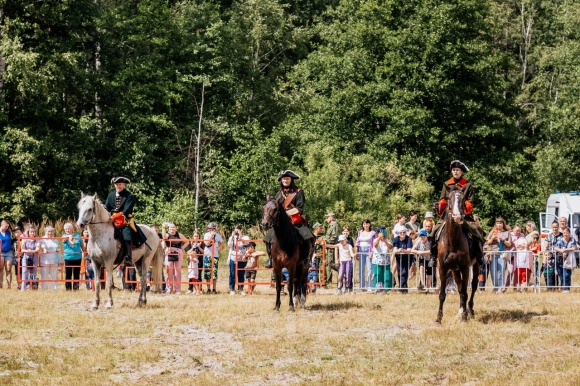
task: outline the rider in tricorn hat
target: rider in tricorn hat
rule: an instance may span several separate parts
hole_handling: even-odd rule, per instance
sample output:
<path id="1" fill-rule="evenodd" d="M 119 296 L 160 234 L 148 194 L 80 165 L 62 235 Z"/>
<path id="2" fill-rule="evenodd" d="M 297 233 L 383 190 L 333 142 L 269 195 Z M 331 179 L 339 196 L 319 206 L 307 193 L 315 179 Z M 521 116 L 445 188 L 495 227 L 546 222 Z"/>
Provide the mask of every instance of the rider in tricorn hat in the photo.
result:
<path id="1" fill-rule="evenodd" d="M 314 236 L 308 226 L 303 216 L 303 211 L 305 199 L 303 190 L 296 186 L 295 181 L 301 177 L 291 170 L 285 170 L 279 176 L 277 180 L 280 184 L 280 189 L 275 196 L 275 200 L 282 204 L 287 213 L 290 217 L 302 240 L 309 241 L 314 245 Z M 270 229 L 266 235 L 264 240 L 268 254 L 268 261 L 265 267 L 272 268 L 271 245 L 274 240 L 275 236 L 273 229 Z M 308 254 L 304 257 L 304 263 L 306 267 L 310 266 L 310 260 Z"/>
<path id="2" fill-rule="evenodd" d="M 473 215 L 473 209 L 474 195 L 473 186 L 463 177 L 463 173 L 469 171 L 468 167 L 459 160 L 453 160 L 450 165 L 450 170 L 453 176 L 444 183 L 438 204 L 437 212 L 439 216 L 439 220 L 432 230 L 431 236 L 434 241 L 432 244 L 430 266 L 434 265 L 437 254 L 437 241 L 435 238 L 438 230 L 445 221 L 447 205 L 447 198 L 450 191 L 457 188 L 461 190 L 464 196 L 465 204 L 465 215 L 464 228 L 470 241 L 470 252 L 471 256 L 476 258 L 479 264 L 484 264 L 483 259 L 483 251 L 482 246 L 485 241 L 482 236 L 483 232 L 480 228 L 476 227 Z"/>
<path id="3" fill-rule="evenodd" d="M 115 190 L 108 195 L 105 204 L 106 209 L 112 214 L 111 220 L 116 228 L 114 237 L 123 243 L 125 251 L 124 261 L 125 265 L 132 265 L 132 236 L 130 224 L 133 222 L 133 210 L 135 203 L 135 198 L 132 193 L 125 189 L 126 185 L 131 181 L 125 177 L 113 177 L 111 183 L 115 185 Z"/>

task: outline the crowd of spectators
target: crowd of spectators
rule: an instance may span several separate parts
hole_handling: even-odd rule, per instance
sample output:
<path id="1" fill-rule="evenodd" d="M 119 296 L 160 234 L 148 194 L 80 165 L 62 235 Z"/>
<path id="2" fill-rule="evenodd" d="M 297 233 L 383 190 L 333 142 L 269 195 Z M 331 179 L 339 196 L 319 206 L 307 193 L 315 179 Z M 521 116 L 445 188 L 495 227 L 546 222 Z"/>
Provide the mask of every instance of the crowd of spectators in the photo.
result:
<path id="1" fill-rule="evenodd" d="M 326 216 L 326 231 L 321 223 L 314 224 L 313 233 L 320 242 L 316 244 L 307 278 L 313 293 L 322 280 L 326 289 L 336 283 L 336 296 L 355 292 L 355 281 L 358 276 L 358 290 L 382 294 L 395 290 L 405 294 L 411 286 L 420 291 L 437 292 L 437 269 L 430 261 L 432 234 L 434 221 L 432 212 L 425 213 L 423 221 L 419 221 L 417 212 L 411 211 L 408 218 L 402 213 L 398 213 L 392 226 L 373 227 L 370 220 L 366 219 L 361 223 L 355 238 L 351 237 L 348 226 L 340 227 L 333 212 Z M 501 294 L 512 288 L 517 291 L 526 291 L 530 285 L 546 287 L 550 291 L 560 289 L 565 293 L 570 291 L 572 271 L 578 264 L 577 258 L 579 229 L 574 232 L 568 227 L 566 217 L 552 223 L 551 232 L 542 239 L 533 221 L 510 226 L 499 216 L 485 238 L 485 263 L 478 272 L 480 291 L 490 290 Z M 161 233 L 156 226 L 151 225 L 158 233 L 165 251 L 165 266 L 163 274 L 163 291 L 169 294 L 180 294 L 182 281 L 188 284 L 187 294 L 215 294 L 219 269 L 220 251 L 228 246 L 226 265 L 229 269 L 228 291 L 230 295 L 250 293 L 255 285 L 261 255 L 265 255 L 244 231 L 241 225 L 237 225 L 225 243 L 214 222 L 210 222 L 204 235 L 197 228 L 190 237 L 179 232 L 175 222 L 162 223 Z M 1 258 L 0 263 L 0 289 L 4 284 L 5 275 L 7 288 L 11 288 L 15 283 L 21 291 L 38 289 L 39 282 L 41 290 L 55 290 L 64 277 L 66 291 L 77 291 L 82 280 L 90 290 L 95 276 L 87 249 L 88 232 L 76 233 L 72 223 L 65 223 L 63 236 L 57 237 L 52 226 L 44 226 L 44 235 L 40 238 L 34 226 L 13 227 L 4 219 L 0 225 Z M 136 286 L 135 270 L 121 266 L 119 272 L 125 289 L 134 290 Z M 409 285 L 410 277 L 415 277 L 415 284 Z M 202 282 L 207 284 L 207 290 L 203 292 Z M 182 277 L 182 271 L 187 273 L 187 280 Z M 14 280 L 13 270 L 19 281 Z"/>

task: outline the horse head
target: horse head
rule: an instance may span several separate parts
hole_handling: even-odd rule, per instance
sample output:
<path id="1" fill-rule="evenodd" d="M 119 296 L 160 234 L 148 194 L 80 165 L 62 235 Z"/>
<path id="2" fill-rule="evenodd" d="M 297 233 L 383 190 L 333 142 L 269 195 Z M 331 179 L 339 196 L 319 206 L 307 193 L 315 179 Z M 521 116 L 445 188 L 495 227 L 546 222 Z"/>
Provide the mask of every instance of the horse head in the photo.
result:
<path id="1" fill-rule="evenodd" d="M 279 211 L 278 206 L 278 202 L 268 197 L 269 198 L 267 202 L 263 208 L 263 213 L 261 223 L 262 228 L 266 231 L 278 224 L 278 217 Z"/>
<path id="2" fill-rule="evenodd" d="M 94 196 L 86 195 L 83 193 L 81 193 L 81 199 L 76 206 L 79 208 L 79 212 L 78 219 L 76 223 L 82 230 L 85 225 L 89 224 L 94 221 L 96 213 L 96 209 L 95 204 L 98 203 L 100 204 L 96 192 Z"/>
<path id="3" fill-rule="evenodd" d="M 464 215 L 465 209 L 464 194 L 460 189 L 456 188 L 449 192 L 448 199 L 448 216 L 450 216 L 455 223 L 459 224 L 463 224 L 465 213 Z"/>

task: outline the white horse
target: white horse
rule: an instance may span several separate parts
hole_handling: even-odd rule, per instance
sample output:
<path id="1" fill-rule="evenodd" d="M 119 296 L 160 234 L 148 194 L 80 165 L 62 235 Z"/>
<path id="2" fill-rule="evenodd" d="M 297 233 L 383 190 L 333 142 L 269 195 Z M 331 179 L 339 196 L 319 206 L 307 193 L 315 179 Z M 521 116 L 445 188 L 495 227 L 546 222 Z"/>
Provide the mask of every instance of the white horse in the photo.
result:
<path id="1" fill-rule="evenodd" d="M 94 310 L 98 308 L 100 301 L 100 274 L 102 266 L 106 268 L 107 276 L 107 288 L 109 299 L 104 308 L 111 308 L 113 304 L 112 294 L 114 265 L 116 261 L 122 262 L 122 256 L 120 256 L 120 245 L 114 238 L 114 228 L 110 220 L 110 214 L 100 201 L 96 194 L 93 196 L 81 194 L 81 199 L 78 204 L 79 212 L 77 225 L 82 228 L 87 226 L 89 233 L 89 239 L 87 245 L 88 253 L 91 258 L 95 275 L 94 283 L 95 287 L 95 299 L 91 307 Z M 146 276 L 148 269 L 152 265 L 152 282 L 160 283 L 164 257 L 163 252 L 158 234 L 146 225 L 138 224 L 147 239 L 147 243 L 132 251 L 132 260 L 140 276 L 140 294 L 137 306 L 144 306 L 146 302 Z"/>

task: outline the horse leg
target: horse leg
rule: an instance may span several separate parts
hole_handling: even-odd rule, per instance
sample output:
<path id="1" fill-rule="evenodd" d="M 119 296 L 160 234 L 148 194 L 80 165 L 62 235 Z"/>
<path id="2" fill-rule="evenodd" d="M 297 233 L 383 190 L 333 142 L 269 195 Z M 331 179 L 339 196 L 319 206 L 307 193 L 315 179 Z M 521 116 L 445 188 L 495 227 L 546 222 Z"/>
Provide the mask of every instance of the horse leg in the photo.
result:
<path id="1" fill-rule="evenodd" d="M 467 304 L 466 305 L 468 296 L 467 291 L 467 287 L 469 279 L 469 267 L 463 267 L 462 271 L 455 273 L 454 271 L 454 276 L 455 280 L 459 287 L 458 289 L 460 300 L 460 306 L 458 314 L 458 317 L 461 317 L 461 322 L 466 322 L 468 317 Z"/>
<path id="2" fill-rule="evenodd" d="M 275 266 L 274 269 L 274 273 L 276 281 L 276 303 L 274 309 L 274 311 L 279 311 L 281 303 L 280 296 L 282 287 L 281 282 L 281 268 Z"/>
<path id="3" fill-rule="evenodd" d="M 478 280 L 478 275 L 480 268 L 479 262 L 475 262 L 475 263 L 472 268 L 472 274 L 471 293 L 468 305 L 468 312 L 471 317 L 474 317 L 474 312 L 473 308 L 474 302 L 474 296 L 477 291 L 479 279 Z"/>
<path id="4" fill-rule="evenodd" d="M 112 288 L 113 290 L 113 278 L 114 274 L 113 263 L 112 261 L 109 261 L 105 264 L 107 273 L 106 284 L 107 282 L 106 287 L 108 295 L 108 300 L 105 306 L 106 309 L 110 309 L 113 305 Z"/>
<path id="5" fill-rule="evenodd" d="M 93 260 L 93 263 L 92 261 L 95 276 L 93 282 L 95 294 L 95 298 L 93 304 L 91 305 L 91 309 L 94 310 L 98 309 L 98 307 L 100 303 L 100 291 L 101 287 L 100 282 L 100 275 L 102 268 L 102 266 L 97 263 Z"/>
<path id="6" fill-rule="evenodd" d="M 135 262 L 135 268 L 138 269 L 140 277 L 140 293 L 137 306 L 140 307 L 145 306 L 147 302 L 146 297 L 147 282 L 146 284 L 147 276 L 147 271 L 151 258 L 149 257 L 146 259 L 144 255 L 143 257 Z M 147 264 L 144 262 L 147 261 Z"/>
<path id="7" fill-rule="evenodd" d="M 294 300 L 294 290 L 295 282 L 294 284 L 295 273 L 296 267 L 295 266 L 291 268 L 293 269 L 288 269 L 289 275 L 288 285 L 289 303 L 289 311 L 293 312 L 295 311 Z"/>
<path id="8" fill-rule="evenodd" d="M 301 275 L 302 274 L 298 274 L 299 270 L 301 270 L 302 265 L 297 265 L 295 269 L 294 278 L 295 281 L 293 289 L 293 294 L 292 294 L 294 298 L 293 301 L 296 306 L 300 303 L 301 281 L 300 283 Z"/>
<path id="9" fill-rule="evenodd" d="M 457 317 L 461 317 L 461 316 L 465 310 L 465 305 L 462 300 L 462 293 L 465 287 L 463 284 L 462 279 L 461 272 L 459 271 L 451 271 L 451 276 L 453 279 L 455 283 L 459 297 L 460 297 L 460 302 Z"/>
<path id="10" fill-rule="evenodd" d="M 436 323 L 441 324 L 442 319 L 443 315 L 443 306 L 446 298 L 447 278 L 447 268 L 443 267 L 442 260 L 440 260 L 438 266 L 439 274 L 441 279 L 440 288 L 439 299 L 440 303 Z"/>

